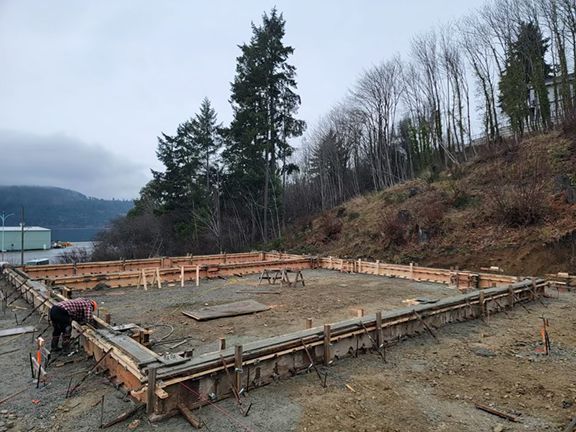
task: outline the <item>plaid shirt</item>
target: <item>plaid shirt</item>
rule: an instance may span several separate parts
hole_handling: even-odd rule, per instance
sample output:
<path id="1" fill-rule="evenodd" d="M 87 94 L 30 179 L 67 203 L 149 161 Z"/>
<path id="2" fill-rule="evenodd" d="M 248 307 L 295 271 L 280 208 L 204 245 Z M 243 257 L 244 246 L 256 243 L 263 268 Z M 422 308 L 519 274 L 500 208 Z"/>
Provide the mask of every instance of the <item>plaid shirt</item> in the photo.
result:
<path id="1" fill-rule="evenodd" d="M 90 301 L 86 299 L 82 298 L 68 300 L 57 303 L 57 306 L 67 311 L 71 319 L 76 321 L 79 323 L 84 323 L 89 322 L 92 318 L 92 305 Z"/>

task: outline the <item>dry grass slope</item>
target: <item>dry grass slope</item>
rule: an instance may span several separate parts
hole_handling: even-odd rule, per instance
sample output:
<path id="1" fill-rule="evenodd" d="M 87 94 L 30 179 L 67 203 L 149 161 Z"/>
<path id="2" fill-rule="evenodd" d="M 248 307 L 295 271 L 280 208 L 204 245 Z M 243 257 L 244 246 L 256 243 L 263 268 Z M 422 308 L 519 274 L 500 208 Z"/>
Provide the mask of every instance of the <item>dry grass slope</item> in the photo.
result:
<path id="1" fill-rule="evenodd" d="M 396 263 L 416 262 L 422 265 L 455 266 L 472 270 L 491 265 L 500 266 L 509 274 L 540 274 L 548 272 L 570 270 L 576 262 L 576 135 L 557 131 L 528 138 L 518 144 L 509 144 L 493 149 L 484 149 L 475 160 L 441 173 L 436 181 L 417 179 L 380 192 L 358 197 L 319 216 L 294 226 L 285 243 L 287 248 L 295 251 L 320 254 L 379 259 Z"/>

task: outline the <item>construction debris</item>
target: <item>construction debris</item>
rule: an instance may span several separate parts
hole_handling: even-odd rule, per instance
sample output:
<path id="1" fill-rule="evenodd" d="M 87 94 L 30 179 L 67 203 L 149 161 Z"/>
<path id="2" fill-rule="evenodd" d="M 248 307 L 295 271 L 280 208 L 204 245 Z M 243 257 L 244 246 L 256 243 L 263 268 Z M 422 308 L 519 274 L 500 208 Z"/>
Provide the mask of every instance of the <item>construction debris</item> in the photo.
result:
<path id="1" fill-rule="evenodd" d="M 0 331 L 0 337 L 3 337 L 16 335 L 34 332 L 36 330 L 35 327 L 31 326 L 26 326 L 22 327 L 18 327 L 9 329 L 1 330 Z"/>
<path id="2" fill-rule="evenodd" d="M 499 417 L 508 420 L 512 422 L 520 422 L 519 418 L 516 416 L 509 414 L 490 406 L 479 403 L 475 403 L 475 407 L 478 409 Z"/>

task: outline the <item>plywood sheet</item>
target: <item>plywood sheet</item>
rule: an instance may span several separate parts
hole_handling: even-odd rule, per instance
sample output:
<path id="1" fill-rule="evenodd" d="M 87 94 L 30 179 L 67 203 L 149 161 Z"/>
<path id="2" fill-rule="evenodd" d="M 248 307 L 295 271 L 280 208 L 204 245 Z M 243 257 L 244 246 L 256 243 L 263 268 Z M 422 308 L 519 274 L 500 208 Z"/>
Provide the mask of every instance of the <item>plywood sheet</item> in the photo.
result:
<path id="1" fill-rule="evenodd" d="M 250 314 L 263 311 L 270 309 L 269 307 L 253 300 L 245 300 L 247 301 L 242 301 L 207 307 L 205 307 L 191 311 L 183 311 L 182 313 L 187 316 L 195 319 L 199 321 L 214 319 L 218 318 Z"/>

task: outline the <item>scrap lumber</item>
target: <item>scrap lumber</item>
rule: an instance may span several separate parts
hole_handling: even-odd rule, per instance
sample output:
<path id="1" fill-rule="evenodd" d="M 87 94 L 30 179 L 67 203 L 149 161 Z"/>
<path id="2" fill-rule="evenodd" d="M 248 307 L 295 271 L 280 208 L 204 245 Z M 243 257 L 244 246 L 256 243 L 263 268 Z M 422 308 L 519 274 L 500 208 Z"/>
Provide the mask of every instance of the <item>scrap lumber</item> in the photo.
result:
<path id="1" fill-rule="evenodd" d="M 24 388 L 0 400 L 0 404 L 2 404 L 7 401 L 20 394 L 27 390 L 27 388 Z"/>
<path id="2" fill-rule="evenodd" d="M 475 407 L 478 409 L 499 417 L 513 422 L 520 422 L 519 418 L 516 416 L 509 414 L 490 406 L 479 403 L 475 403 Z"/>
<path id="3" fill-rule="evenodd" d="M 146 405 L 144 404 L 138 404 L 138 405 L 131 409 L 125 412 L 124 412 L 114 419 L 105 424 L 102 425 L 101 428 L 104 429 L 108 428 L 121 422 L 129 418 L 135 414 L 142 408 Z"/>
<path id="4" fill-rule="evenodd" d="M 413 310 L 413 313 L 416 317 L 422 324 L 425 328 L 430 334 L 432 336 L 436 339 L 437 339 L 437 335 L 435 333 L 431 328 L 423 319 L 418 313 L 416 310 Z"/>
<path id="5" fill-rule="evenodd" d="M 178 409 L 183 417 L 190 423 L 190 425 L 196 429 L 200 429 L 202 427 L 202 423 L 200 419 L 193 414 L 186 406 L 180 403 L 179 405 L 178 403 Z"/>
<path id="6" fill-rule="evenodd" d="M 33 332 L 35 331 L 35 327 L 33 326 L 26 326 L 22 327 L 18 327 L 9 329 L 1 330 L 0 331 L 0 337 L 3 337 L 16 335 Z"/>
<path id="7" fill-rule="evenodd" d="M 253 300 L 245 300 L 247 301 L 242 301 L 207 307 L 204 307 L 197 310 L 189 311 L 181 311 L 184 315 L 200 321 L 209 320 L 218 318 L 242 315 L 265 311 L 270 309 L 270 307 Z"/>

